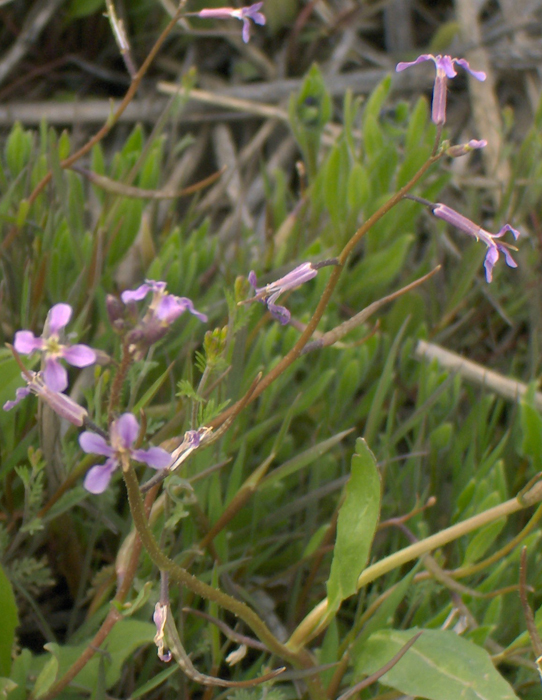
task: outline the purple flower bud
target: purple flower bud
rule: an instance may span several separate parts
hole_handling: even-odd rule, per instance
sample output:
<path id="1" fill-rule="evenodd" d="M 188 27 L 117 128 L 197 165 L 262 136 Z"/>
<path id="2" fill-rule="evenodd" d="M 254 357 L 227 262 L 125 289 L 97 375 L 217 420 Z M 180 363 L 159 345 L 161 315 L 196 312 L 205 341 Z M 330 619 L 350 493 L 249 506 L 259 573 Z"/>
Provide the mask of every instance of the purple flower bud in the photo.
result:
<path id="1" fill-rule="evenodd" d="M 471 152 L 476 149 L 481 149 L 487 146 L 487 140 L 478 140 L 472 139 L 467 142 L 468 143 L 460 144 L 448 147 L 445 152 L 449 156 L 454 158 L 463 156 Z"/>
<path id="2" fill-rule="evenodd" d="M 447 206 L 439 203 L 432 210 L 433 214 L 470 235 L 476 239 L 484 242 L 488 248 L 484 263 L 487 283 L 492 281 L 493 268 L 498 259 L 501 252 L 504 255 L 507 265 L 513 268 L 517 267 L 517 264 L 512 257 L 509 251 L 518 249 L 502 241 L 495 240 L 502 237 L 506 232 L 510 231 L 516 241 L 521 233 L 508 224 L 502 227 L 498 233 L 493 234 L 483 229 L 466 217 Z"/>
<path id="3" fill-rule="evenodd" d="M 31 331 L 18 331 L 15 335 L 14 344 L 15 350 L 21 354 L 31 354 L 36 351 L 42 351 L 45 367 L 43 375 L 46 384 L 52 391 L 60 392 L 68 387 L 68 377 L 66 369 L 60 364 L 59 359 L 63 359 L 70 364 L 77 367 L 83 367 L 93 364 L 96 360 L 96 355 L 94 350 L 87 346 L 82 344 L 70 346 L 60 343 L 60 333 L 70 320 L 72 313 L 72 308 L 67 304 L 60 303 L 53 306 L 48 313 L 42 336 L 37 339 Z"/>
<path id="4" fill-rule="evenodd" d="M 171 461 L 171 455 L 161 448 L 153 447 L 146 450 L 136 449 L 132 447 L 139 434 L 139 425 L 134 415 L 130 413 L 125 413 L 111 423 L 109 444 L 102 436 L 87 430 L 79 436 L 79 442 L 82 449 L 88 453 L 103 455 L 107 457 L 106 463 L 94 466 L 87 472 L 84 483 L 85 488 L 92 493 L 102 493 L 107 487 L 112 475 L 119 465 L 124 455 L 139 462 L 143 462 L 155 469 L 164 469 Z"/>
<path id="5" fill-rule="evenodd" d="M 18 403 L 32 392 L 49 405 L 51 409 L 61 417 L 75 425 L 81 427 L 84 423 L 88 415 L 87 411 L 76 403 L 68 396 L 53 390 L 46 384 L 41 373 L 28 372 L 22 375 L 23 379 L 27 382 L 27 386 L 17 389 L 15 400 L 8 401 L 4 404 L 3 410 L 8 411 L 15 407 Z"/>
<path id="6" fill-rule="evenodd" d="M 436 68 L 436 76 L 433 90 L 432 113 L 432 121 L 436 124 L 444 124 L 446 120 L 446 102 L 447 80 L 454 78 L 457 74 L 453 64 L 459 65 L 479 81 L 483 81 L 487 78 L 483 71 L 476 71 L 471 69 L 468 62 L 464 59 L 453 58 L 448 55 L 439 55 L 425 54 L 418 57 L 415 61 L 409 62 L 401 62 L 397 64 L 396 71 L 400 72 L 410 67 L 426 61 L 433 61 Z"/>

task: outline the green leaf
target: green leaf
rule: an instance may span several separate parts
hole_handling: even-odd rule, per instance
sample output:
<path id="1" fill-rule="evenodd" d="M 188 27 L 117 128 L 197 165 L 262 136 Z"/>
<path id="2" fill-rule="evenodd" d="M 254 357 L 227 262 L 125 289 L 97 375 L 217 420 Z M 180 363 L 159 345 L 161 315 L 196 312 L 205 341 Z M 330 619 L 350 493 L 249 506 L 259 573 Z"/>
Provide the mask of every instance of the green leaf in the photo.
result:
<path id="1" fill-rule="evenodd" d="M 10 582 L 0 565 L 0 614 L 1 618 L 0 631 L 0 675 L 5 676 L 9 676 L 11 668 L 11 655 L 14 638 L 14 633 L 18 623 L 18 619 L 16 603 L 12 587 Z"/>
<path id="2" fill-rule="evenodd" d="M 482 648 L 450 631 L 444 630 L 425 630 L 415 644 L 395 666 L 383 676 L 380 682 L 406 695 L 434 700 L 512 700 L 517 697 L 510 686 L 495 668 L 488 653 Z M 360 656 L 355 662 L 356 674 L 370 674 L 376 671 L 391 659 L 418 630 L 413 629 L 404 631 L 380 630 L 369 638 Z"/>
<path id="3" fill-rule="evenodd" d="M 542 418 L 536 409 L 524 401 L 520 402 L 520 420 L 523 436 L 521 447 L 522 453 L 532 461 L 533 465 L 538 472 L 542 469 Z"/>
<path id="4" fill-rule="evenodd" d="M 337 610 L 344 599 L 354 594 L 357 589 L 357 581 L 367 562 L 380 513 L 381 489 L 380 476 L 375 457 L 363 439 L 359 438 L 356 442 L 356 452 L 353 456 L 351 466 L 351 476 L 345 488 L 345 497 L 339 511 L 336 542 L 333 554 L 330 576 L 327 583 L 328 607 L 330 611 Z"/>
<path id="5" fill-rule="evenodd" d="M 38 700 L 47 693 L 54 683 L 57 677 L 59 666 L 58 658 L 54 654 L 49 657 L 43 666 L 38 676 L 34 687 L 33 694 Z M 49 645 L 45 645 L 46 649 Z"/>
<path id="6" fill-rule="evenodd" d="M 122 666 L 138 647 L 152 643 L 156 630 L 153 624 L 129 618 L 120 621 L 114 626 L 103 646 L 103 650 L 97 654 L 105 654 L 106 666 L 106 688 L 110 688 L 119 680 Z M 88 640 L 77 646 L 61 646 L 51 643 L 46 646 L 57 657 L 59 667 L 58 676 L 63 675 L 88 646 Z M 78 687 L 82 687 L 90 691 L 94 689 L 98 675 L 99 667 L 98 655 L 95 655 L 75 678 L 74 681 Z M 49 663 L 49 659 L 45 658 L 45 664 Z M 37 661 L 43 661 L 43 655 Z"/>

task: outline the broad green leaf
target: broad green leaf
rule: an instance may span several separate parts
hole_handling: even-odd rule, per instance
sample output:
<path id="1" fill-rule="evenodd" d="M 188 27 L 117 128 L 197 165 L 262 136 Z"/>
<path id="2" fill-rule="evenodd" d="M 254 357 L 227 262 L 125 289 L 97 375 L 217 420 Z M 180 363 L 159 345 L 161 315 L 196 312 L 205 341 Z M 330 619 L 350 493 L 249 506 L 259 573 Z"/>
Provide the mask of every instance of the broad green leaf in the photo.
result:
<path id="1" fill-rule="evenodd" d="M 395 666 L 383 676 L 380 682 L 407 695 L 432 700 L 512 700 L 517 697 L 510 686 L 495 668 L 488 653 L 482 648 L 450 631 L 444 630 L 425 630 L 415 644 Z M 380 630 L 369 638 L 360 655 L 355 661 L 356 674 L 368 675 L 376 671 L 391 659 L 418 630 L 413 629 L 405 631 Z"/>
<path id="2" fill-rule="evenodd" d="M 358 578 L 366 565 L 380 513 L 381 487 L 379 470 L 374 456 L 363 439 L 359 438 L 356 442 L 356 451 L 352 458 L 350 479 L 345 487 L 345 497 L 339 511 L 336 542 L 333 554 L 330 576 L 327 583 L 328 605 L 330 611 L 337 610 L 343 600 L 356 592 Z"/>
<path id="3" fill-rule="evenodd" d="M 0 617 L 1 621 L 0 626 L 0 675 L 5 676 L 9 676 L 11 668 L 11 655 L 14 638 L 14 633 L 18 623 L 18 619 L 16 603 L 12 587 L 10 582 L 0 565 Z"/>
<path id="4" fill-rule="evenodd" d="M 16 683 L 17 687 L 10 692 L 9 696 L 9 700 L 25 700 L 27 696 L 27 678 L 29 674 L 32 658 L 31 652 L 27 649 L 23 649 L 19 655 L 14 659 L 11 674 L 11 679 Z"/>
<path id="5" fill-rule="evenodd" d="M 106 666 L 106 688 L 110 688 L 119 680 L 122 666 L 138 647 L 152 643 L 156 630 L 153 624 L 129 618 L 120 621 L 114 626 L 102 648 L 97 654 L 105 654 Z M 88 645 L 88 641 L 76 646 L 61 646 L 51 643 L 46 646 L 58 660 L 58 677 L 64 674 L 67 670 L 79 657 Z M 73 681 L 78 685 L 90 691 L 94 689 L 99 668 L 99 662 L 98 655 L 95 655 Z M 38 658 L 37 662 L 48 663 L 50 656 Z"/>

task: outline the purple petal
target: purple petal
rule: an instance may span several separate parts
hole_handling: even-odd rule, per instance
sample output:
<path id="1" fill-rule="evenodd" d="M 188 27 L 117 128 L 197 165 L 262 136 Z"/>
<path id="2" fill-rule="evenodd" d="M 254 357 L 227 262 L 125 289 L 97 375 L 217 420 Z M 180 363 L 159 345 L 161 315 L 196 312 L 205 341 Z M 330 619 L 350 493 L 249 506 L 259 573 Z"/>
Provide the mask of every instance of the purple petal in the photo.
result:
<path id="1" fill-rule="evenodd" d="M 457 59 L 453 59 L 448 55 L 441 56 L 439 55 L 435 58 L 435 62 L 437 70 L 437 77 L 439 74 L 443 74 L 450 79 L 456 77 L 457 73 L 452 62 Z"/>
<path id="2" fill-rule="evenodd" d="M 317 274 L 317 270 L 313 268 L 312 263 L 308 262 L 300 265 L 283 277 L 268 285 L 268 287 L 279 290 L 281 293 L 287 290 L 294 289 L 306 282 L 314 278 Z"/>
<path id="3" fill-rule="evenodd" d="M 517 268 L 518 265 L 512 257 L 507 247 L 501 244 L 497 243 L 496 245 L 497 245 L 498 250 L 504 254 L 507 265 L 513 268 Z"/>
<path id="4" fill-rule="evenodd" d="M 465 59 L 458 59 L 456 58 L 452 60 L 460 66 L 478 80 L 482 82 L 486 80 L 486 76 L 485 72 L 481 71 L 476 71 L 471 69 L 467 60 Z"/>
<path id="5" fill-rule="evenodd" d="M 250 39 L 250 25 L 249 20 L 245 18 L 242 18 L 243 24 L 242 35 L 242 39 L 244 43 L 248 43 Z"/>
<path id="6" fill-rule="evenodd" d="M 434 56 L 430 54 L 425 54 L 419 56 L 415 61 L 407 62 L 401 62 L 397 64 L 396 68 L 396 72 L 400 72 L 410 67 L 421 63 L 427 61 L 432 61 L 436 63 L 436 60 Z"/>
<path id="7" fill-rule="evenodd" d="M 57 335 L 59 331 L 67 325 L 72 315 L 72 308 L 69 304 L 60 303 L 53 306 L 50 310 L 47 317 L 45 325 L 49 332 L 49 335 Z"/>
<path id="8" fill-rule="evenodd" d="M 54 358 L 50 358 L 46 360 L 43 376 L 46 386 L 54 392 L 61 392 L 68 387 L 68 377 L 66 369 Z"/>
<path id="9" fill-rule="evenodd" d="M 255 289 L 257 288 L 257 277 L 254 271 L 251 271 L 248 276 L 248 280 L 251 286 Z"/>
<path id="10" fill-rule="evenodd" d="M 12 400 L 6 402 L 3 407 L 3 410 L 8 411 L 15 407 L 18 403 L 24 399 L 31 391 L 29 387 L 21 387 L 16 390 L 16 399 Z"/>
<path id="11" fill-rule="evenodd" d="M 115 444 L 114 436 L 120 438 L 122 444 L 125 449 L 130 449 L 137 438 L 139 434 L 139 425 L 137 420 L 133 414 L 129 413 L 123 413 L 117 420 L 113 422 L 111 430 L 112 436 L 112 443 Z"/>
<path id="12" fill-rule="evenodd" d="M 82 449 L 87 453 L 103 455 L 109 457 L 113 457 L 115 453 L 114 449 L 109 445 L 103 437 L 95 433 L 88 431 L 84 431 L 79 437 L 79 443 Z"/>
<path id="13" fill-rule="evenodd" d="M 164 469 L 172 462 L 171 454 L 159 447 L 152 447 L 146 450 L 139 449 L 132 452 L 133 459 L 142 462 L 155 469 Z"/>
<path id="14" fill-rule="evenodd" d="M 291 316 L 290 311 L 283 306 L 273 304 L 270 300 L 268 303 L 268 309 L 271 314 L 281 325 L 285 325 L 289 323 Z"/>
<path id="15" fill-rule="evenodd" d="M 29 354 L 36 350 L 41 350 L 44 346 L 44 342 L 42 338 L 36 338 L 32 332 L 24 330 L 16 332 L 14 342 L 14 346 L 16 351 L 22 354 Z"/>
<path id="16" fill-rule="evenodd" d="M 485 258 L 484 265 L 486 273 L 486 279 L 489 284 L 492 280 L 492 274 L 493 268 L 499 257 L 499 252 L 496 246 L 491 246 L 493 247 L 489 247 Z"/>
<path id="17" fill-rule="evenodd" d="M 138 301 L 146 297 L 146 296 L 151 289 L 152 288 L 146 283 L 134 290 L 127 290 L 121 293 L 121 297 L 122 301 L 126 304 L 133 301 Z"/>
<path id="18" fill-rule="evenodd" d="M 76 345 L 65 347 L 62 353 L 62 357 L 70 364 L 77 367 L 84 367 L 93 364 L 96 360 L 96 354 L 94 350 L 87 346 L 82 344 L 76 344 Z"/>
<path id="19" fill-rule="evenodd" d="M 102 493 L 107 487 L 111 479 L 113 473 L 118 465 L 118 461 L 114 459 L 109 459 L 102 465 L 97 465 L 92 467 L 87 473 L 83 485 L 88 491 L 94 494 Z"/>
<path id="20" fill-rule="evenodd" d="M 519 230 L 515 229 L 507 223 L 506 225 L 502 227 L 498 233 L 493 236 L 495 238 L 499 238 L 503 236 L 507 231 L 510 231 L 513 235 L 514 239 L 516 240 L 519 238 L 520 234 Z"/>
<path id="21" fill-rule="evenodd" d="M 155 310 L 156 317 L 163 322 L 169 324 L 173 323 L 179 316 L 187 310 L 191 313 L 196 316 L 202 321 L 207 321 L 207 316 L 195 310 L 193 303 L 190 299 L 183 297 L 178 297 L 167 293 L 159 302 Z"/>

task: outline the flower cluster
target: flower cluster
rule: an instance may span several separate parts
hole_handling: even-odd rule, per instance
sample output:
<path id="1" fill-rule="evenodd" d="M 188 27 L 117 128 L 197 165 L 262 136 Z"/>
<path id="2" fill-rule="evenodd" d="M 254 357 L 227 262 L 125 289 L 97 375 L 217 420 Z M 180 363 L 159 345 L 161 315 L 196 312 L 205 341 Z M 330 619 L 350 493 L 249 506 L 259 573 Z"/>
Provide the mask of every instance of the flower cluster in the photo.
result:
<path id="1" fill-rule="evenodd" d="M 134 290 L 124 291 L 121 295 L 122 302 L 127 305 L 131 305 L 145 298 L 148 294 L 152 293 L 151 300 L 143 317 L 129 333 L 127 337 L 131 350 L 137 358 L 142 357 L 149 347 L 166 335 L 174 321 L 187 310 L 203 322 L 207 321 L 207 316 L 196 310 L 192 301 L 185 297 L 180 297 L 170 294 L 166 290 L 166 283 L 162 281 L 147 280 L 144 284 Z"/>
<path id="2" fill-rule="evenodd" d="M 516 247 L 499 240 L 506 232 L 510 231 L 516 241 L 521 233 L 507 223 L 496 234 L 492 234 L 464 216 L 447 206 L 439 203 L 433 205 L 428 201 L 423 202 L 431 205 L 432 212 L 435 216 L 444 220 L 475 238 L 485 243 L 488 249 L 485 257 L 484 264 L 486 279 L 488 283 L 492 281 L 493 269 L 502 252 L 509 267 L 516 268 L 517 264 L 510 254 L 510 250 L 517 250 Z M 477 80 L 485 82 L 486 74 L 482 71 L 473 70 L 465 59 L 442 55 L 423 54 L 413 61 L 409 62 L 401 62 L 397 64 L 396 71 L 400 72 L 412 66 L 431 60 L 436 66 L 436 74 L 433 91 L 432 112 L 432 121 L 441 127 L 446 122 L 446 103 L 447 81 L 457 75 L 454 65 L 459 65 Z M 459 157 L 467 154 L 473 150 L 484 148 L 487 144 L 486 140 L 471 139 L 467 143 L 451 146 L 446 141 L 442 148 L 444 153 L 452 157 Z"/>
<path id="3" fill-rule="evenodd" d="M 85 367 L 97 362 L 97 352 L 83 344 L 69 345 L 61 336 L 72 315 L 72 308 L 67 304 L 61 303 L 53 306 L 48 313 L 42 335 L 37 338 L 29 329 L 16 332 L 13 345 L 14 358 L 19 363 L 26 386 L 17 389 L 15 399 L 6 402 L 3 407 L 7 412 L 12 409 L 29 394 L 34 393 L 62 418 L 79 427 L 92 427 L 80 435 L 79 442 L 84 452 L 102 455 L 107 458 L 104 463 L 95 465 L 88 471 L 84 483 L 86 489 L 95 494 L 104 492 L 115 470 L 128 459 L 142 462 L 155 469 L 167 469 L 175 460 L 179 463 L 198 447 L 202 436 L 199 431 L 192 431 L 183 442 L 183 455 L 173 455 L 157 446 L 146 449 L 133 448 L 139 436 L 139 425 L 134 415 L 126 412 L 110 423 L 108 440 L 103 432 L 89 420 L 88 411 L 63 392 L 68 386 L 68 374 L 61 360 L 77 367 Z M 208 317 L 195 309 L 191 299 L 168 294 L 165 282 L 148 280 L 135 290 L 127 290 L 121 295 L 122 303 L 113 304 L 108 299 L 108 313 L 114 312 L 113 326 L 120 332 L 124 334 L 135 358 L 152 344 L 164 336 L 178 317 L 187 310 L 201 320 L 206 321 Z M 141 320 L 130 328 L 122 317 L 122 306 L 129 312 L 136 302 L 144 299 L 151 292 L 152 298 Z M 21 362 L 19 354 L 30 355 L 38 351 L 42 354 L 43 371 L 31 372 Z"/>

